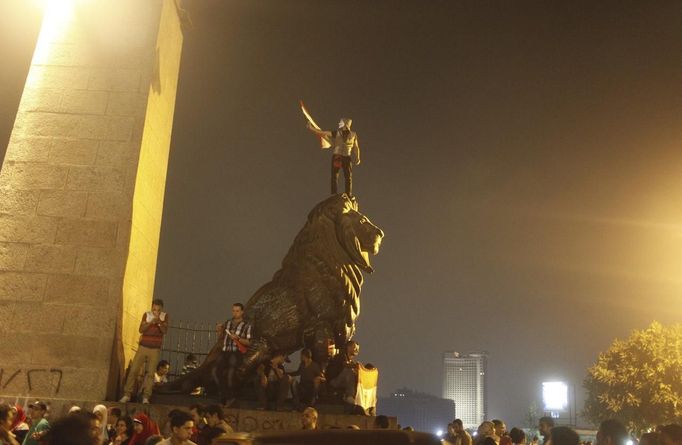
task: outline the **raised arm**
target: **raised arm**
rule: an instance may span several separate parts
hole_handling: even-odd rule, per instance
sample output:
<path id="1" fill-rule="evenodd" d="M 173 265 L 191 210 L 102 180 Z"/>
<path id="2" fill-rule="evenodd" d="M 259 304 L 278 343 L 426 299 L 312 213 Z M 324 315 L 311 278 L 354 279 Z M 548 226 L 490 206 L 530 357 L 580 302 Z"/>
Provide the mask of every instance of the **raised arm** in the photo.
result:
<path id="1" fill-rule="evenodd" d="M 331 131 L 327 131 L 318 129 L 312 126 L 311 122 L 307 122 L 306 127 L 312 132 L 321 137 L 330 138 L 332 135 Z"/>

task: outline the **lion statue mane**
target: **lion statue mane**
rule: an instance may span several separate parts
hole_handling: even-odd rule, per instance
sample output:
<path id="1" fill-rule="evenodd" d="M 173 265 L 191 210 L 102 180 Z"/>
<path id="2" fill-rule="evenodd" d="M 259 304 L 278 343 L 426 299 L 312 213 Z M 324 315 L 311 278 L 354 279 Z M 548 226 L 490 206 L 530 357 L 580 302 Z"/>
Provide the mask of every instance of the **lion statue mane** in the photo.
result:
<path id="1" fill-rule="evenodd" d="M 316 361 L 325 364 L 331 344 L 340 350 L 354 334 L 356 319 L 360 312 L 360 296 L 363 279 L 362 272 L 374 272 L 369 257 L 378 253 L 384 232 L 358 210 L 357 200 L 345 194 L 336 194 L 322 201 L 311 210 L 304 226 L 298 234 L 284 259 L 280 270 L 247 301 L 245 308 L 245 317 L 252 325 L 252 340 L 240 370 L 243 375 L 251 371 L 255 366 L 269 358 L 274 350 L 289 354 L 304 347 L 310 348 Z M 218 341 L 200 367 L 188 374 L 154 390 L 160 392 L 189 392 L 197 386 L 214 386 L 215 372 L 210 372 L 220 354 L 222 343 Z"/>

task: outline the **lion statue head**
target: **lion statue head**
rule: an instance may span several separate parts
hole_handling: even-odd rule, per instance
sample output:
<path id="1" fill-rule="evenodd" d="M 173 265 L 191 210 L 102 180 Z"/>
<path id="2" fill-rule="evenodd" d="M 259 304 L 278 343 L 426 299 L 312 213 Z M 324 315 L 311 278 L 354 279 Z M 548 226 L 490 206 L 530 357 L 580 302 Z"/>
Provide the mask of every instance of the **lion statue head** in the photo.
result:
<path id="1" fill-rule="evenodd" d="M 333 240 L 329 240 L 329 243 L 324 243 L 325 247 L 332 250 L 342 250 L 337 252 L 332 252 L 332 258 L 341 263 L 347 263 L 347 259 L 343 258 L 342 251 L 346 253 L 354 265 L 369 273 L 373 272 L 369 256 L 378 254 L 381 243 L 385 233 L 370 221 L 368 217 L 359 212 L 357 200 L 344 194 L 333 196 L 317 205 L 309 214 L 306 228 L 320 230 L 326 227 L 331 228 L 329 223 L 334 222 L 334 234 L 338 244 L 334 245 Z M 324 235 L 331 235 L 328 230 Z"/>
<path id="2" fill-rule="evenodd" d="M 357 200 L 344 194 L 337 194 L 321 202 L 312 209 L 308 216 L 306 224 L 299 233 L 283 262 L 283 269 L 290 268 L 296 269 L 296 265 L 301 261 L 302 257 L 308 259 L 316 258 L 323 261 L 327 266 L 336 267 L 350 267 L 354 266 L 370 273 L 374 270 L 370 261 L 370 255 L 378 254 L 384 234 L 382 230 L 371 222 L 368 217 L 359 212 Z"/>

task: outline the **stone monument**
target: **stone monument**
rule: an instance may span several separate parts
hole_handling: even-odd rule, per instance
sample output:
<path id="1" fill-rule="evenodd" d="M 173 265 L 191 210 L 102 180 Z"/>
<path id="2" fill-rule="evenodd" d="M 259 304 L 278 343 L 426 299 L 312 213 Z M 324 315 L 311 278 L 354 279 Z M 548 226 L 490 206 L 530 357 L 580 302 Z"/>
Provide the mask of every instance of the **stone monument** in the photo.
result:
<path id="1" fill-rule="evenodd" d="M 49 2 L 0 175 L 0 320 L 0 331 L 13 341 L 0 343 L 0 395 L 100 400 L 114 396 L 124 368 L 137 346 L 139 315 L 149 308 L 153 291 L 169 150 L 182 44 L 183 11 L 176 0 L 63 0 Z"/>

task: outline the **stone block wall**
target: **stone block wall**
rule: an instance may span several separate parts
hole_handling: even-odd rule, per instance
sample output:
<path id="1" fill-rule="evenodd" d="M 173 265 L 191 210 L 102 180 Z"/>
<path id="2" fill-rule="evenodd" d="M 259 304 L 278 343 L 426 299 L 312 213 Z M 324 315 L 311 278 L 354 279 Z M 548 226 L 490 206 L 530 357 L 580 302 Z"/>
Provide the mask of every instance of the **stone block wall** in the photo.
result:
<path id="1" fill-rule="evenodd" d="M 137 340 L 135 332 L 142 312 L 149 307 L 152 296 L 167 164 L 182 41 L 175 0 L 67 0 L 49 3 L 0 174 L 0 305 L 0 331 L 14 340 L 0 344 L 0 386 L 6 394 L 98 400 L 104 399 L 108 383 L 114 388 Z"/>

